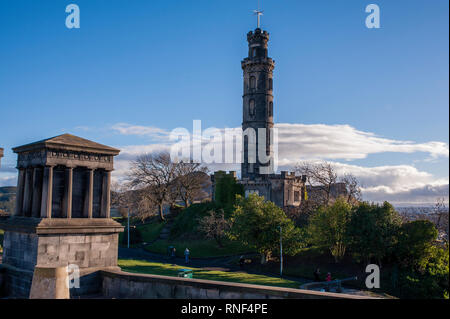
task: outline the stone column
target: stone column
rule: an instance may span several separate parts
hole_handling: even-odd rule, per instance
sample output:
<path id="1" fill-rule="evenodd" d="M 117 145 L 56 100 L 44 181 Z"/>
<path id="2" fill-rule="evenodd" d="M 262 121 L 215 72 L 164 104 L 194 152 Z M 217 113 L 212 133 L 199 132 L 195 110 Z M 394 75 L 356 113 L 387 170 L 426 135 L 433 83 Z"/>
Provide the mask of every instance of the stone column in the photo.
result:
<path id="1" fill-rule="evenodd" d="M 41 206 L 41 217 L 44 218 L 51 218 L 52 206 L 52 201 L 53 179 L 53 166 L 47 166 L 44 168 L 43 181 L 42 195 Z"/>
<path id="2" fill-rule="evenodd" d="M 23 193 L 24 189 L 25 173 L 25 169 L 23 168 L 18 168 L 19 170 L 17 189 L 16 201 L 15 214 L 17 216 L 22 216 L 23 214 Z"/>
<path id="3" fill-rule="evenodd" d="M 83 216 L 87 216 L 88 218 L 92 218 L 93 214 L 93 193 L 94 173 L 94 169 L 90 168 L 86 168 L 86 172 L 88 175 L 86 186 L 84 210 L 84 212 Z"/>
<path id="4" fill-rule="evenodd" d="M 31 216 L 32 186 L 33 180 L 32 182 L 33 174 L 33 169 L 31 168 L 26 168 L 25 173 L 25 183 L 24 187 L 23 204 L 23 215 L 26 216 Z"/>
<path id="5" fill-rule="evenodd" d="M 42 196 L 42 168 L 38 167 L 35 167 L 33 171 L 33 188 L 32 203 L 32 207 L 31 216 L 34 217 L 40 217 L 41 202 Z"/>
<path id="6" fill-rule="evenodd" d="M 102 194 L 101 213 L 101 217 L 108 218 L 110 218 L 110 195 L 111 175 L 111 171 L 104 171 L 103 175 L 102 186 Z"/>
<path id="7" fill-rule="evenodd" d="M 73 177 L 73 167 L 66 167 L 65 172 L 65 184 L 64 197 L 63 216 L 70 219 L 72 216 L 72 199 Z"/>

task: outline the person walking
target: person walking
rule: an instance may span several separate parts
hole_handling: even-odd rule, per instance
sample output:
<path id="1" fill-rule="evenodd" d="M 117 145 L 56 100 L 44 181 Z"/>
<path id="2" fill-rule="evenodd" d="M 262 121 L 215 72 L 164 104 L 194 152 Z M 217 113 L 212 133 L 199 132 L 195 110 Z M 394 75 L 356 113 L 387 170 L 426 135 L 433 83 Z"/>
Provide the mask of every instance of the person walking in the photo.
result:
<path id="1" fill-rule="evenodd" d="M 241 269 L 243 268 L 245 263 L 245 259 L 243 255 L 242 255 L 239 260 L 239 264 Z"/>
<path id="2" fill-rule="evenodd" d="M 185 263 L 189 263 L 189 258 L 190 252 L 188 248 L 186 248 L 184 253 L 185 259 Z"/>
<path id="3" fill-rule="evenodd" d="M 329 271 L 327 274 L 326 281 L 329 282 L 331 281 L 331 274 Z"/>
<path id="4" fill-rule="evenodd" d="M 314 273 L 314 280 L 315 282 L 319 282 L 321 281 L 320 278 L 320 270 L 321 269 L 317 268 Z"/>

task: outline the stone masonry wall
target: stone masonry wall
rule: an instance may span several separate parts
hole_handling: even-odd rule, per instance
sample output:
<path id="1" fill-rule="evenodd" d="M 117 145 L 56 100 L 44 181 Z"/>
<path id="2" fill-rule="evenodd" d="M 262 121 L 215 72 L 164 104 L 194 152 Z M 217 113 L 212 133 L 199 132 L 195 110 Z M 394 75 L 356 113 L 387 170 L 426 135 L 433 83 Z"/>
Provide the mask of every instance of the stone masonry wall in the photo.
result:
<path id="1" fill-rule="evenodd" d="M 37 264 L 52 267 L 67 266 L 67 264 L 76 264 L 79 268 L 100 267 L 108 267 L 117 266 L 118 242 L 118 233 L 113 234 L 91 234 L 69 235 L 47 235 L 39 237 Z"/>
<path id="2" fill-rule="evenodd" d="M 10 231 L 6 231 L 4 237 L 4 253 L 2 262 L 3 272 L 8 274 L 3 276 L 4 286 L 7 295 L 20 298 L 28 298 L 32 280 L 34 267 L 38 265 L 48 267 L 57 267 L 75 264 L 80 268 L 81 280 L 81 289 L 71 289 L 71 295 L 80 295 L 99 290 L 101 284 L 98 272 L 99 269 L 113 269 L 117 267 L 118 249 L 118 234 L 77 234 L 63 235 L 59 234 L 51 235 L 38 235 L 34 233 L 25 233 Z"/>
<path id="3" fill-rule="evenodd" d="M 7 264 L 17 268 L 33 271 L 36 264 L 38 247 L 38 237 L 36 234 L 13 232 L 6 231 L 4 234 L 4 240 L 3 244 L 4 248 L 3 261 L 2 259 L 3 264 Z"/>
<path id="4" fill-rule="evenodd" d="M 129 273 L 118 271 L 101 271 L 102 281 L 102 294 L 104 298 L 130 298 L 139 299 L 143 298 L 152 299 L 156 298 L 183 299 L 275 299 L 285 298 L 308 299 L 366 299 L 367 297 L 333 293 L 274 287 L 226 282 L 172 277 Z"/>

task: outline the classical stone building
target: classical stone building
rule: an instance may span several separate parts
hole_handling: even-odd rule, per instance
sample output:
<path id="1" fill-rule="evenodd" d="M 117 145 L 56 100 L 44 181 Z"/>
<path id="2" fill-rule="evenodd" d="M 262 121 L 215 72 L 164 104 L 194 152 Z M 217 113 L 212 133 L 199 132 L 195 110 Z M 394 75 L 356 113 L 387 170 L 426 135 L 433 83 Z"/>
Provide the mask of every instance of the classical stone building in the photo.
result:
<path id="1" fill-rule="evenodd" d="M 110 218 L 110 181 L 113 168 L 113 157 L 118 154 L 119 150 L 71 135 L 66 134 L 15 148 L 12 150 L 18 154 L 17 167 L 19 171 L 18 178 L 15 214 L 9 218 L 0 222 L 0 228 L 5 230 L 3 261 L 2 268 L 6 269 L 7 274 L 5 286 L 9 296 L 28 297 L 32 279 L 34 267 L 60 267 L 72 264 L 79 266 L 83 286 L 80 290 L 73 290 L 71 294 L 86 293 L 91 285 L 90 280 L 96 277 L 89 275 L 103 269 L 117 269 L 118 235 L 124 228 Z"/>
<path id="2" fill-rule="evenodd" d="M 251 193 L 255 193 L 266 198 L 281 207 L 299 207 L 305 194 L 305 176 L 297 176 L 292 172 L 282 171 L 279 175 L 274 171 L 273 126 L 274 105 L 273 86 L 273 73 L 275 66 L 275 61 L 268 56 L 268 49 L 269 33 L 258 28 L 254 31 L 250 31 L 247 35 L 247 39 L 249 47 L 248 56 L 241 63 L 243 71 L 244 88 L 243 101 L 243 120 L 242 124 L 243 136 L 243 151 L 244 159 L 241 165 L 241 178 L 240 182 L 244 187 L 246 196 Z M 214 174 L 212 178 L 213 184 L 221 175 Z"/>

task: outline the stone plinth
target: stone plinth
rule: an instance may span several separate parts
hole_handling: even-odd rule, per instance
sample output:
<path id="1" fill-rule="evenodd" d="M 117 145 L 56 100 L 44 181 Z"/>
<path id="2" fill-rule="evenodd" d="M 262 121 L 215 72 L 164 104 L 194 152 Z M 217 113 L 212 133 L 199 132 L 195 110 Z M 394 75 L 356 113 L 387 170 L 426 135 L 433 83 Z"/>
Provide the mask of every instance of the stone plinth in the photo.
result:
<path id="1" fill-rule="evenodd" d="M 0 223 L 0 228 L 5 230 L 4 239 L 4 250 L 2 267 L 6 269 L 7 275 L 4 284 L 7 295 L 16 297 L 27 298 L 29 294 L 35 267 L 64 267 L 70 264 L 76 264 L 80 269 L 81 281 L 80 288 L 71 290 L 71 294 L 76 295 L 87 293 L 91 290 L 96 290 L 98 285 L 95 273 L 103 269 L 117 270 L 118 238 L 118 233 L 123 231 L 123 227 L 118 223 L 110 219 L 43 219 L 20 217 L 12 217 Z"/>
<path id="2" fill-rule="evenodd" d="M 30 294 L 30 299 L 69 299 L 70 295 L 68 285 L 68 275 L 66 267 L 58 267 L 54 268 L 46 267 L 35 267 L 34 272 L 32 284 Z"/>

